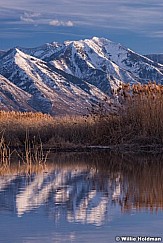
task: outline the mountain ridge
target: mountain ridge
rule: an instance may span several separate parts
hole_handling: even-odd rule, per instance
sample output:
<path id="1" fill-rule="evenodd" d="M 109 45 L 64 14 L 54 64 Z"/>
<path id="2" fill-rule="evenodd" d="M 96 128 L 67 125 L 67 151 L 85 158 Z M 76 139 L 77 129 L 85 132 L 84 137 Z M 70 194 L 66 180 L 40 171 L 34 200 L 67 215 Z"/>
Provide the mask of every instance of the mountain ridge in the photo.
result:
<path id="1" fill-rule="evenodd" d="M 81 114 L 86 113 L 88 109 L 91 109 L 92 105 L 97 105 L 107 99 L 106 108 L 110 110 L 110 104 L 115 102 L 111 91 L 118 89 L 122 83 L 146 83 L 150 81 L 155 81 L 158 83 L 163 83 L 163 65 L 151 59 L 147 56 L 142 56 L 127 48 L 104 38 L 93 37 L 92 39 L 88 39 L 77 41 L 66 41 L 63 43 L 54 42 L 45 44 L 39 47 L 33 48 L 23 48 L 19 47 L 13 48 L 0 54 L 0 69 L 1 79 L 4 78 L 14 85 L 13 90 L 17 87 L 22 94 L 28 96 L 27 104 L 24 104 L 24 110 L 40 111 L 44 113 L 48 113 L 53 115 L 68 114 Z M 9 90 L 12 94 L 12 89 Z"/>
<path id="2" fill-rule="evenodd" d="M 149 54 L 145 55 L 146 57 L 152 60 L 157 63 L 163 64 L 163 53 L 158 54 L 152 53 L 154 54 Z"/>

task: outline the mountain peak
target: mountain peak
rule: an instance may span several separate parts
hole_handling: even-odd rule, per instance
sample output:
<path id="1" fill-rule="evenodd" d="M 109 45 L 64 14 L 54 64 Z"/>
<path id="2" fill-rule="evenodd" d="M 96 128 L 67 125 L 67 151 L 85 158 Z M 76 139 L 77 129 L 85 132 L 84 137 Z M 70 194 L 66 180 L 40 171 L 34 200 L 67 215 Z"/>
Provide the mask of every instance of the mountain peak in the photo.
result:
<path id="1" fill-rule="evenodd" d="M 99 42 L 104 43 L 108 42 L 113 43 L 112 41 L 103 37 L 98 37 L 94 36 L 91 40 L 92 40 L 98 43 Z"/>
<path id="2" fill-rule="evenodd" d="M 110 90 L 116 90 L 121 83 L 146 83 L 149 81 L 163 82 L 163 66 L 146 58 L 119 44 L 113 42 L 105 38 L 96 36 L 89 39 L 73 41 L 66 41 L 63 43 L 54 42 L 45 44 L 35 48 L 25 48 L 17 47 L 9 50 L 0 57 L 1 64 L 0 67 L 0 73 L 15 85 L 10 89 L 11 93 L 17 92 L 15 87 L 19 87 L 19 92 L 26 92 L 28 95 L 27 100 L 32 108 L 38 111 L 47 112 L 52 114 L 79 113 L 85 112 L 92 104 L 97 105 L 106 95 L 109 102 L 113 97 Z"/>
<path id="3" fill-rule="evenodd" d="M 4 60 L 5 56 L 6 57 L 8 58 L 6 59 L 13 58 L 17 55 L 24 56 L 28 55 L 23 52 L 17 47 L 9 49 L 6 53 L 5 51 L 5 54 L 2 56 Z"/>

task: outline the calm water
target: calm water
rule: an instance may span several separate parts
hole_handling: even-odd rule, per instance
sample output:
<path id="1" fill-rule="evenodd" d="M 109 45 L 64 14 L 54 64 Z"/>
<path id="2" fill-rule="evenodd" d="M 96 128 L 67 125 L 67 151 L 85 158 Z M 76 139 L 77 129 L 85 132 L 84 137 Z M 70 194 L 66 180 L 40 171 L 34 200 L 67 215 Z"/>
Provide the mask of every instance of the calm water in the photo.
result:
<path id="1" fill-rule="evenodd" d="M 2 166 L 0 172 L 0 242 L 7 243 L 27 243 L 31 242 L 48 243 L 53 242 L 57 243 L 62 242 L 95 242 L 93 243 L 115 242 L 115 236 L 152 236 L 163 237 L 163 159 L 160 157 L 134 156 L 115 156 L 104 153 L 95 153 L 93 154 L 67 154 L 51 155 L 50 162 L 43 166 L 35 166 L 29 167 L 25 165 L 8 167 Z"/>

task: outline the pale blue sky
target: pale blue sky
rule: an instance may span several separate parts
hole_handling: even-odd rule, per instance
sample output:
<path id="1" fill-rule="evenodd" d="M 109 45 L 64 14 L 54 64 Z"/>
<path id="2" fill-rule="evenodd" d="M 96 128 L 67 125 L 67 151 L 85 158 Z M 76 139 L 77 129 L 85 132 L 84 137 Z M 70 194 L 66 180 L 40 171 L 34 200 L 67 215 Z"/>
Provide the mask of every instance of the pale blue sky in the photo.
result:
<path id="1" fill-rule="evenodd" d="M 65 40 L 75 40 L 89 38 L 94 36 L 105 37 L 113 41 L 122 43 L 124 45 L 140 53 L 163 53 L 163 0 L 78 0 L 13 0 L 0 0 L 0 49 L 5 49 L 16 46 L 20 46 L 33 47 L 49 42 L 57 41 L 61 42 Z"/>

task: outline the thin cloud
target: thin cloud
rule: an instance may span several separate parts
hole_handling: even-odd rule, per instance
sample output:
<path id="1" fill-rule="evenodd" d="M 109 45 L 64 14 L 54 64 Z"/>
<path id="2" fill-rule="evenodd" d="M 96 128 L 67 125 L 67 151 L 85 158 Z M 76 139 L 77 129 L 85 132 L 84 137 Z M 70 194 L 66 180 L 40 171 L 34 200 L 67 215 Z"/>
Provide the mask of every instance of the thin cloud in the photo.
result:
<path id="1" fill-rule="evenodd" d="M 39 18 L 41 14 L 40 13 L 32 12 L 25 12 L 20 16 L 20 20 L 26 23 L 31 24 L 35 23 L 38 19 L 38 16 Z"/>
<path id="2" fill-rule="evenodd" d="M 26 23 L 30 23 L 28 24 L 33 23 L 34 23 L 34 20 L 31 18 L 27 18 L 23 16 L 20 16 L 20 20 Z"/>
<path id="3" fill-rule="evenodd" d="M 17 12 L 23 11 L 23 14 L 19 14 L 21 22 L 32 24 L 46 24 L 54 26 L 68 26 L 68 27 L 76 25 L 85 26 L 102 27 L 115 28 L 120 27 L 119 28 L 139 31 L 145 29 L 149 26 L 154 23 L 158 24 L 162 23 L 163 19 L 162 11 L 163 5 L 162 0 L 142 0 L 137 0 L 133 1 L 129 0 L 88 0 L 90 1 L 82 0 L 55 0 L 55 5 L 53 0 L 46 0 L 46 2 L 42 0 L 37 1 L 27 0 L 29 1 L 21 0 L 16 0 L 11 3 L 11 0 L 6 0 L 4 1 L 0 0 L 1 9 L 6 8 L 15 10 L 15 17 L 17 14 Z M 41 13 L 41 16 L 37 16 L 37 13 L 33 13 L 33 9 L 37 9 L 37 11 Z M 66 21 L 66 19 L 71 19 L 71 21 Z"/>
<path id="4" fill-rule="evenodd" d="M 20 15 L 20 19 L 23 23 L 40 25 L 44 25 L 59 26 L 70 27 L 74 26 L 74 23 L 73 22 L 69 20 L 67 21 L 55 19 L 50 19 L 46 14 L 42 14 L 34 12 L 29 12 L 28 11 L 24 12 L 24 13 Z"/>
<path id="5" fill-rule="evenodd" d="M 143 34 L 151 38 L 163 38 L 163 31 L 162 30 L 158 31 L 160 30 L 156 31 L 158 30 L 154 31 L 156 30 L 152 30 L 150 31 L 144 31 Z"/>
<path id="6" fill-rule="evenodd" d="M 74 26 L 74 23 L 73 22 L 69 20 L 70 21 L 60 21 L 56 19 L 57 20 L 51 20 L 49 23 L 49 25 L 54 26 L 63 26 L 70 27 Z"/>
<path id="7" fill-rule="evenodd" d="M 158 31 L 154 32 L 155 37 L 159 38 L 163 38 L 163 31 Z"/>
<path id="8" fill-rule="evenodd" d="M 122 41 L 124 37 L 124 33 L 132 33 L 139 38 L 146 38 L 149 36 L 153 42 L 153 37 L 160 39 L 162 38 L 163 8 L 163 0 L 133 0 L 135 1 L 127 0 L 73 0 L 37 0 L 35 1 L 31 0 L 25 1 L 27 0 L 0 0 L 0 33 L 4 32 L 7 27 L 19 27 L 23 31 L 25 27 L 27 31 L 32 30 L 36 32 L 44 33 L 48 30 L 61 32 L 65 28 L 67 32 L 70 32 L 75 36 L 77 33 L 81 33 L 86 36 L 100 34 L 108 36 L 112 33 L 115 35 L 122 35 Z M 65 36 L 65 40 L 69 38 L 69 33 Z M 57 26 L 63 28 L 52 28 Z M 69 28 L 67 27 L 74 27 L 75 28 Z"/>

